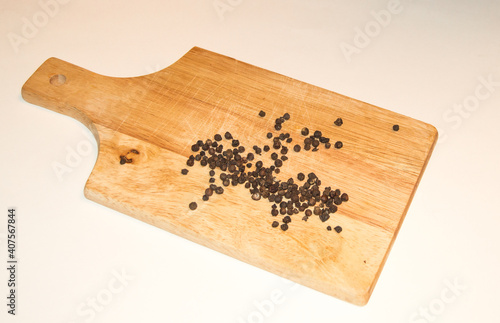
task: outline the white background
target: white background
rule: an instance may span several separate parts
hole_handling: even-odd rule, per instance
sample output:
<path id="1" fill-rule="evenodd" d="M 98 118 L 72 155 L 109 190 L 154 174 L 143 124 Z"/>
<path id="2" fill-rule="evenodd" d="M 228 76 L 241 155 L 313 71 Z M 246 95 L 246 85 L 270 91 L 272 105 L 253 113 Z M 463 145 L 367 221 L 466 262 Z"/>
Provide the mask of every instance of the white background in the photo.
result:
<path id="1" fill-rule="evenodd" d="M 2 0 L 0 6 L 0 122 L 0 259 L 3 269 L 7 257 L 6 236 L 7 207 L 17 207 L 18 228 L 19 288 L 17 317 L 6 315 L 7 270 L 0 270 L 0 322 L 238 322 L 498 322 L 498 290 L 500 286 L 499 152 L 500 90 L 500 5 L 499 1 L 404 0 L 380 23 L 374 16 L 391 6 L 387 0 L 352 3 L 348 1 L 181 0 L 169 1 L 131 1 L 65 0 L 20 1 Z M 292 283 L 84 199 L 83 188 L 97 157 L 97 145 L 86 128 L 74 120 L 23 101 L 19 93 L 24 82 L 45 59 L 54 56 L 93 71 L 109 76 L 134 76 L 150 73 L 172 64 L 194 45 L 428 122 L 438 128 L 441 136 L 368 306 L 358 307 Z M 65 163 L 69 150 L 78 148 L 84 152 L 68 173 L 58 176 L 52 166 Z M 124 271 L 127 277 L 124 282 L 115 281 L 116 274 Z M 277 304 L 270 305 L 272 293 L 280 295 Z M 482 87 L 481 79 L 493 81 L 489 89 Z M 359 30 L 370 35 L 363 40 Z M 353 52 L 346 53 L 341 49 L 350 47 Z M 95 310 L 90 306 L 97 298 Z"/>

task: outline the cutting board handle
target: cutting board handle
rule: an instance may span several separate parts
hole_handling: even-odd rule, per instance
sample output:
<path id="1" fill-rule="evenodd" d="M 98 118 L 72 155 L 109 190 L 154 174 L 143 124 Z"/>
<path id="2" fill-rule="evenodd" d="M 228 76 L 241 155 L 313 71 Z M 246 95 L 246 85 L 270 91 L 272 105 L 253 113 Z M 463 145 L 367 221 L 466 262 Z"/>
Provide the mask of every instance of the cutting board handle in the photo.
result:
<path id="1" fill-rule="evenodd" d="M 112 78 L 97 74 L 57 58 L 49 58 L 41 65 L 25 83 L 22 88 L 21 92 L 23 99 L 29 102 L 71 117 L 83 123 L 94 135 L 99 144 L 99 136 L 95 126 L 92 116 L 96 109 L 102 110 L 107 108 L 105 104 L 98 107 L 93 107 L 83 104 L 76 106 L 75 102 L 90 102 L 94 98 L 99 95 L 99 84 L 106 79 L 108 83 Z"/>

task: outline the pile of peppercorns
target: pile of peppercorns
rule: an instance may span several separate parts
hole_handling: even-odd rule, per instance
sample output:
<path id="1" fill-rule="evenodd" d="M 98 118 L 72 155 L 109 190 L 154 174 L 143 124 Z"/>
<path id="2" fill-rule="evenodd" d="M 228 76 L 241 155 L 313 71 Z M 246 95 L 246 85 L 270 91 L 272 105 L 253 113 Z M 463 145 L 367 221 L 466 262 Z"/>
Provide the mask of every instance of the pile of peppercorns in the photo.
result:
<path id="1" fill-rule="evenodd" d="M 210 184 L 202 197 L 202 201 L 208 201 L 213 194 L 224 194 L 224 187 L 242 185 L 249 190 L 250 196 L 254 200 L 266 199 L 273 204 L 271 210 L 271 214 L 274 218 L 282 214 L 282 225 L 277 221 L 272 222 L 272 227 L 279 227 L 284 231 L 288 230 L 293 215 L 304 212 L 303 221 L 307 221 L 313 215 L 318 216 L 322 222 L 328 221 L 333 213 L 337 212 L 338 206 L 349 200 L 348 195 L 330 187 L 326 187 L 321 191 L 321 181 L 313 172 L 306 175 L 298 172 L 296 182 L 292 177 L 285 181 L 279 180 L 275 175 L 280 174 L 280 169 L 287 160 L 288 146 L 293 140 L 289 133 L 281 133 L 275 137 L 270 131 L 266 137 L 272 140 L 272 145 L 265 145 L 261 148 L 256 145 L 252 147 L 253 152 L 249 152 L 245 154 L 246 148 L 227 131 L 223 136 L 217 133 L 213 139 L 199 140 L 190 148 L 197 155 L 191 155 L 186 162 L 187 166 L 193 166 L 197 161 L 202 166 L 209 166 Z M 309 128 L 303 128 L 300 133 L 305 137 L 303 146 L 304 150 L 318 151 L 321 143 L 327 149 L 331 148 L 330 139 L 323 136 L 322 131 L 316 130 L 309 137 Z M 272 147 L 275 151 L 270 154 L 274 164 L 266 167 L 261 160 L 253 162 L 259 156 L 270 151 Z M 290 119 L 290 115 L 286 113 L 281 117 L 276 119 L 274 127 L 276 131 L 280 131 L 286 121 Z M 222 186 L 216 186 L 215 169 L 222 171 L 219 176 Z M 197 209 L 197 202 L 191 202 L 188 207 L 192 210 Z M 294 152 L 299 153 L 302 145 L 297 144 L 293 148 Z M 339 118 L 333 123 L 338 126 L 342 126 L 343 120 Z M 342 142 L 338 141 L 333 146 L 338 149 L 342 148 Z M 224 149 L 224 139 L 230 144 L 231 148 Z M 342 230 L 339 225 L 333 229 L 339 234 Z M 265 111 L 259 111 L 259 117 L 265 117 Z M 180 172 L 184 175 L 188 174 L 188 170 L 184 169 Z M 332 227 L 327 225 L 327 230 L 331 231 Z"/>

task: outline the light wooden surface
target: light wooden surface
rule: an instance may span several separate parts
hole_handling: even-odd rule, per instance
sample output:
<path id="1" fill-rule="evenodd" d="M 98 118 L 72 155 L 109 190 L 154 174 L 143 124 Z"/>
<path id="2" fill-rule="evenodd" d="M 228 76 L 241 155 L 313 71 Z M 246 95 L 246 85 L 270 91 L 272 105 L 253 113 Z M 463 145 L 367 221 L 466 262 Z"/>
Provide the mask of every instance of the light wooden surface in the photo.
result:
<path id="1" fill-rule="evenodd" d="M 183 237 L 317 290 L 358 305 L 365 305 L 370 296 L 403 220 L 436 141 L 438 131 L 431 125 L 202 49 L 195 47 L 174 64 L 159 72 L 135 78 L 115 78 L 99 75 L 55 58 L 48 59 L 29 79 L 21 89 L 25 101 L 77 118 L 90 129 L 99 143 L 98 160 L 85 187 L 85 197 Z M 286 161 L 279 178 L 286 179 L 299 173 L 314 171 L 323 182 L 322 187 L 331 186 L 349 194 L 350 199 L 325 224 L 315 217 L 306 222 L 300 220 L 302 213 L 294 216 L 289 230 L 285 232 L 271 227 L 270 203 L 264 200 L 253 201 L 244 187 L 227 187 L 223 195 L 215 195 L 206 203 L 200 199 L 208 184 L 208 168 L 195 164 L 187 176 L 181 175 L 192 144 L 201 139 L 213 138 L 214 134 L 229 131 L 247 148 L 269 142 L 264 135 L 273 130 L 274 120 L 287 112 L 292 118 L 285 123 L 282 131 L 290 133 L 296 142 L 303 139 L 299 131 L 304 126 L 322 131 L 325 136 L 344 142 L 344 148 L 307 152 L 303 150 Z M 131 164 L 120 165 L 118 157 L 131 149 L 140 151 Z M 343 227 L 341 234 L 325 230 L 326 224 Z M 198 210 L 190 211 L 187 205 L 192 201 L 198 202 Z M 342 117 L 345 123 L 340 127 L 332 125 L 337 117 Z M 256 116 L 261 109 L 267 112 L 265 119 Z M 392 131 L 392 124 L 400 124 L 399 132 Z M 263 162 L 269 161 L 270 152 L 264 154 Z"/>

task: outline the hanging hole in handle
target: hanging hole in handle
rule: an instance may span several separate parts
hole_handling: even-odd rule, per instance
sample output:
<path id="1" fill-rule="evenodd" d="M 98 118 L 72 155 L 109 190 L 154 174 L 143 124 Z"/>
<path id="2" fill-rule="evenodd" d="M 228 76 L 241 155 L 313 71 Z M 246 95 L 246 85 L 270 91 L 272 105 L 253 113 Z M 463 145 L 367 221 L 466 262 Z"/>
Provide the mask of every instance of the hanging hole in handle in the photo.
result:
<path id="1" fill-rule="evenodd" d="M 53 75 L 50 79 L 50 83 L 55 86 L 60 86 L 66 83 L 66 79 L 65 75 L 61 74 L 55 74 L 57 75 Z"/>

